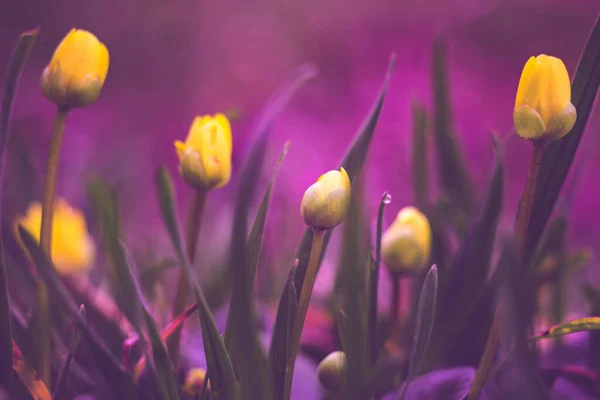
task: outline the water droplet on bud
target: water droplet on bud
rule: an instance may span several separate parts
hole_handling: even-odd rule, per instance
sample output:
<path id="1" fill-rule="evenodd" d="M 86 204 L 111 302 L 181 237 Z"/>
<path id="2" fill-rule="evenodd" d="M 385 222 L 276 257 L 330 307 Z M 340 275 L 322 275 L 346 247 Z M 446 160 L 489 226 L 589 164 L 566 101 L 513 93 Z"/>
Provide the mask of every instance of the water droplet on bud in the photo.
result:
<path id="1" fill-rule="evenodd" d="M 392 198 L 390 194 L 386 192 L 383 197 L 382 202 L 387 205 L 391 203 Z"/>

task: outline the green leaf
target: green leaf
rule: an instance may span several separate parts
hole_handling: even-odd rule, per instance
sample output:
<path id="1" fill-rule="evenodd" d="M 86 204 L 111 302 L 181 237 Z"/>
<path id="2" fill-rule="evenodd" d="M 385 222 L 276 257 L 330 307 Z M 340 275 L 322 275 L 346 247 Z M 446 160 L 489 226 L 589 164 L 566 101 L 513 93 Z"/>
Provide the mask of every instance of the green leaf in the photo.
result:
<path id="1" fill-rule="evenodd" d="M 533 203 L 532 212 L 526 242 L 526 251 L 530 254 L 535 248 L 553 209 L 557 199 L 575 156 L 579 144 L 582 137 L 592 109 L 600 83 L 600 16 L 596 21 L 588 39 L 572 82 L 571 100 L 577 111 L 577 120 L 572 130 L 563 138 L 554 142 L 545 150 L 542 160 Z"/>
<path id="2" fill-rule="evenodd" d="M 369 311 L 368 318 L 370 353 L 370 359 L 372 363 L 376 363 L 379 357 L 378 310 L 378 289 L 381 254 L 381 241 L 383 230 L 383 219 L 385 206 L 391 202 L 391 196 L 387 191 L 383 195 L 379 205 L 377 222 L 375 259 L 370 263 L 369 274 Z"/>
<path id="3" fill-rule="evenodd" d="M 59 378 L 56 390 L 53 396 L 53 399 L 57 400 L 61 399 L 66 386 L 67 379 L 69 375 L 70 367 L 82 336 L 81 329 L 77 323 L 75 323 L 74 331 L 72 341 Z M 80 314 L 84 321 L 86 320 L 86 311 L 84 305 L 81 305 L 79 310 Z"/>
<path id="4" fill-rule="evenodd" d="M 434 102 L 434 137 L 437 154 L 439 183 L 449 199 L 454 210 L 467 216 L 471 216 L 476 206 L 474 192 L 470 177 L 457 139 L 454 133 L 454 128 L 452 118 L 451 95 L 449 85 L 448 63 L 446 53 L 446 44 L 444 39 L 440 37 L 434 42 L 432 74 Z"/>
<path id="5" fill-rule="evenodd" d="M 383 105 L 392 76 L 395 68 L 396 58 L 395 54 L 392 54 L 384 80 L 380 90 L 370 111 L 356 134 L 354 139 L 344 156 L 339 166 L 344 168 L 348 174 L 351 182 L 358 176 L 365 162 Z M 302 237 L 296 253 L 296 258 L 298 262 L 294 279 L 296 287 L 302 287 L 307 267 L 313 240 L 313 229 L 308 227 L 305 231 Z M 333 230 L 329 230 L 326 235 L 321 255 L 321 262 L 325 254 Z"/>
<path id="6" fill-rule="evenodd" d="M 496 164 L 483 206 L 479 214 L 475 219 L 469 232 L 463 240 L 459 251 L 454 259 L 452 268 L 449 272 L 440 295 L 440 307 L 436 324 L 440 329 L 436 330 L 432 339 L 432 347 L 438 349 L 443 348 L 450 352 L 454 346 L 454 342 L 464 331 L 468 322 L 475 311 L 483 295 L 490 266 L 497 227 L 502 206 L 503 194 L 503 169 L 500 151 L 496 150 Z"/>
<path id="7" fill-rule="evenodd" d="M 138 332 L 141 330 L 140 300 L 136 292 L 135 287 L 121 242 L 120 218 L 118 204 L 115 193 L 100 179 L 91 179 L 87 185 L 87 192 L 102 233 L 102 240 L 110 260 L 108 264 L 109 277 L 113 294 L 119 307 Z"/>
<path id="8" fill-rule="evenodd" d="M 269 355 L 269 373 L 271 386 L 273 389 L 273 398 L 276 400 L 282 399 L 284 395 L 285 373 L 288 358 L 289 340 L 291 336 L 292 327 L 298 306 L 298 302 L 293 277 L 294 268 L 292 268 L 287 279 L 280 301 L 275 320 Z"/>
<path id="9" fill-rule="evenodd" d="M 539 275 L 554 275 L 556 268 L 553 268 L 549 271 L 542 271 L 541 269 L 548 256 L 549 257 L 557 257 L 557 249 L 561 246 L 566 234 L 567 224 L 567 219 L 563 214 L 559 214 L 553 221 L 544 234 L 536 252 L 533 257 L 531 264 L 532 269 L 530 273 L 536 273 Z"/>
<path id="10" fill-rule="evenodd" d="M 177 221 L 173 185 L 170 175 L 165 168 L 159 168 L 156 174 L 157 195 L 159 202 L 162 217 L 168 232 L 178 259 L 184 269 L 193 291 L 199 314 L 207 365 L 207 372 L 210 376 L 212 390 L 218 394 L 222 400 L 238 400 L 238 386 L 230 358 L 206 301 L 194 277 L 192 269 L 185 253 L 179 225 Z"/>
<path id="11" fill-rule="evenodd" d="M 118 398 L 136 398 L 137 390 L 129 373 L 123 369 L 119 361 L 109 351 L 93 328 L 89 326 L 79 312 L 79 308 L 69 295 L 54 267 L 48 257 L 31 234 L 20 225 L 18 229 L 19 237 L 32 259 L 38 274 L 46 283 L 52 298 L 72 319 L 76 321 L 86 340 L 87 347 L 92 357 L 105 381 L 110 383 L 109 388 Z"/>
<path id="12" fill-rule="evenodd" d="M 600 354 L 600 331 L 594 331 L 589 333 L 588 346 L 588 361 L 591 367 L 596 371 L 600 371 L 600 360 L 597 355 Z M 600 318 L 600 295 L 597 294 L 591 304 L 591 315 L 594 317 Z"/>
<path id="13" fill-rule="evenodd" d="M 422 210 L 427 210 L 429 207 L 429 176 L 428 172 L 429 168 L 428 162 L 427 141 L 426 129 L 427 125 L 427 118 L 425 109 L 421 102 L 413 101 L 412 106 L 412 122 L 413 126 L 412 145 L 412 178 L 413 188 L 416 200 L 417 207 Z"/>
<path id="14" fill-rule="evenodd" d="M 403 400 L 411 380 L 416 376 L 420 363 L 426 353 L 434 326 L 437 303 L 438 279 L 437 266 L 433 265 L 428 272 L 423 285 L 420 296 L 417 310 L 415 332 L 409 366 L 409 373 L 403 391 L 401 398 Z"/>
<path id="15" fill-rule="evenodd" d="M 549 338 L 553 338 L 569 334 L 586 331 L 600 330 L 600 317 L 584 317 L 557 324 L 546 330 L 535 335 L 533 339 L 539 340 Z"/>
<path id="16" fill-rule="evenodd" d="M 350 330 L 348 317 L 346 313 L 345 313 L 343 309 L 339 309 L 337 316 L 337 328 L 342 350 L 348 349 L 351 345 L 352 341 L 350 337 Z"/>
<path id="17" fill-rule="evenodd" d="M 16 95 L 17 88 L 21 73 L 27 61 L 38 34 L 38 29 L 31 31 L 25 32 L 20 36 L 9 62 L 4 84 L 4 92 L 0 112 L 0 199 L 2 199 L 4 171 L 7 145 L 9 137 L 9 127 L 13 101 Z M 2 236 L 0 232 L 0 386 L 7 384 L 12 375 L 13 359 L 12 336 L 10 306 L 8 292 L 8 281 L 4 259 L 4 250 Z M 2 220 L 1 214 L 2 208 L 0 206 L 0 220 Z"/>
<path id="18" fill-rule="evenodd" d="M 364 218 L 362 206 L 362 180 L 352 188 L 350 204 L 343 226 L 343 241 L 342 266 L 346 271 L 348 277 L 343 288 L 343 307 L 346 314 L 346 322 L 339 327 L 344 335 L 343 344 L 343 349 L 346 354 L 348 371 L 346 390 L 347 398 L 353 398 L 359 400 L 370 398 L 370 385 L 372 372 L 369 366 L 369 345 L 367 329 L 368 320 L 366 272 L 370 257 L 368 249 L 369 245 L 369 239 L 366 234 L 368 230 Z"/>

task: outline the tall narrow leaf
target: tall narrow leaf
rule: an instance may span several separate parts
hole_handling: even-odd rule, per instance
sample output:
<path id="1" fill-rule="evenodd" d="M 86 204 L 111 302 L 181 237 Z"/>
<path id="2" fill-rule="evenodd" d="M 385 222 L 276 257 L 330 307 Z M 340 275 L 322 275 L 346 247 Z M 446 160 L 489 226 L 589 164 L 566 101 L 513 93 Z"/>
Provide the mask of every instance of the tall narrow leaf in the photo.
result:
<path id="1" fill-rule="evenodd" d="M 454 128 L 452 118 L 451 95 L 449 83 L 448 63 L 446 59 L 446 44 L 444 38 L 440 37 L 436 40 L 433 50 L 433 59 L 432 72 L 434 103 L 434 137 L 437 151 L 439 180 L 441 186 L 448 196 L 454 208 L 467 216 L 471 215 L 475 208 L 475 197 L 469 174 L 457 139 L 454 133 Z"/>
<path id="2" fill-rule="evenodd" d="M 392 53 L 383 83 L 372 107 L 355 136 L 354 140 L 346 152 L 340 164 L 347 172 L 351 181 L 359 174 L 366 160 L 367 154 L 370 147 L 391 79 L 395 68 L 396 56 Z M 296 253 L 296 257 L 298 264 L 294 280 L 297 288 L 301 287 L 305 276 L 313 239 L 313 229 L 307 228 L 304 233 Z M 329 230 L 326 235 L 321 256 L 322 260 L 324 256 L 333 230 Z"/>
<path id="3" fill-rule="evenodd" d="M 163 220 L 165 224 L 180 264 L 184 267 L 196 301 L 198 305 L 198 312 L 200 320 L 207 366 L 207 372 L 210 376 L 212 390 L 217 392 L 222 400 L 238 400 L 238 394 L 237 383 L 229 355 L 204 297 L 194 277 L 192 269 L 185 253 L 179 225 L 176 217 L 177 213 L 175 207 L 173 184 L 169 174 L 164 168 L 159 168 L 156 175 L 157 195 Z"/>
<path id="4" fill-rule="evenodd" d="M 279 400 L 283 398 L 284 392 L 285 377 L 289 346 L 288 339 L 290 338 L 293 324 L 298 306 L 298 302 L 293 277 L 293 269 L 292 269 L 285 284 L 277 312 L 273 332 L 269 354 L 269 368 L 270 384 L 272 388 L 273 398 Z"/>
<path id="5" fill-rule="evenodd" d="M 412 138 L 412 180 L 414 193 L 417 207 L 422 210 L 427 210 L 429 205 L 429 193 L 428 154 L 426 129 L 427 118 L 424 106 L 419 102 L 414 101 L 412 104 L 412 127 L 413 131 Z"/>
<path id="6" fill-rule="evenodd" d="M 425 355 L 434 328 L 438 286 L 438 279 L 437 266 L 433 265 L 428 272 L 423 285 L 420 296 L 417 309 L 416 322 L 413 345 L 409 365 L 409 371 L 408 375 L 401 399 L 403 400 L 411 380 L 415 377 L 422 359 Z"/>
<path id="7" fill-rule="evenodd" d="M 4 84 L 4 92 L 0 112 L 0 203 L 2 199 L 4 171 L 6 152 L 9 135 L 9 126 L 13 101 L 16 95 L 17 88 L 21 73 L 25 65 L 38 34 L 38 30 L 33 30 L 22 34 L 17 43 L 10 60 Z M 7 278 L 2 237 L 0 232 L 0 386 L 6 384 L 12 375 L 13 358 L 12 347 L 12 336 L 9 297 L 8 298 Z M 0 221 L 2 209 L 0 205 Z"/>
<path id="8" fill-rule="evenodd" d="M 87 187 L 88 195 L 93 207 L 102 232 L 102 240 L 110 260 L 108 264 L 111 288 L 119 307 L 135 328 L 139 331 L 141 326 L 140 302 L 135 290 L 135 286 L 131 276 L 124 251 L 121 245 L 120 218 L 116 196 L 113 192 L 105 183 L 98 179 L 89 180 Z"/>
<path id="9" fill-rule="evenodd" d="M 53 398 L 56 400 L 60 400 L 66 387 L 67 378 L 69 377 L 70 367 L 82 336 L 81 330 L 78 324 L 76 322 L 74 329 L 71 345 L 63 366 Z M 84 305 L 80 305 L 80 313 L 83 319 L 86 320 L 86 311 Z"/>
<path id="10" fill-rule="evenodd" d="M 527 233 L 526 250 L 529 254 L 534 250 L 553 209 L 576 153 L 580 141 L 582 137 L 593 106 L 600 83 L 600 17 L 598 17 L 588 39 L 579 62 L 572 84 L 571 100 L 577 111 L 577 120 L 572 130 L 563 138 L 552 143 L 545 151 L 541 165 L 532 210 L 529 229 Z"/>
<path id="11" fill-rule="evenodd" d="M 52 263 L 36 241 L 27 230 L 19 225 L 18 230 L 20 239 L 31 257 L 39 275 L 46 283 L 52 298 L 79 326 L 84 336 L 93 359 L 106 382 L 110 382 L 109 389 L 119 398 L 135 398 L 137 390 L 129 373 L 122 368 L 120 362 L 111 354 L 95 331 L 86 322 L 79 312 L 79 308 L 69 295 L 62 283 Z"/>

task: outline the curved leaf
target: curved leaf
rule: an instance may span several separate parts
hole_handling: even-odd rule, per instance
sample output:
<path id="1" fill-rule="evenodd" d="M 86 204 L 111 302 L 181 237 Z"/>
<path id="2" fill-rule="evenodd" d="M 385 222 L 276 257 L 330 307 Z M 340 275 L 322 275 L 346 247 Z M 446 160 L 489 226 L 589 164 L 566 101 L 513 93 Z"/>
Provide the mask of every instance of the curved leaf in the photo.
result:
<path id="1" fill-rule="evenodd" d="M 600 317 L 583 317 L 557 324 L 546 330 L 535 335 L 533 339 L 539 340 L 541 339 L 552 338 L 574 333 L 586 331 L 600 330 Z"/>

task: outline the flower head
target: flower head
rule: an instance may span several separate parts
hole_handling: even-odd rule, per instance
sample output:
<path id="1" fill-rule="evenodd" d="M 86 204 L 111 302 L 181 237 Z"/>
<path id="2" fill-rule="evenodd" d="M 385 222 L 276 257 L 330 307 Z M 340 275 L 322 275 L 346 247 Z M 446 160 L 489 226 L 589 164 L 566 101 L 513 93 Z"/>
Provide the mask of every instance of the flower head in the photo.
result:
<path id="1" fill-rule="evenodd" d="M 571 86 L 568 73 L 564 64 L 559 58 L 545 55 L 540 55 L 529 59 L 523 69 L 517 91 L 513 115 L 516 130 L 519 136 L 531 140 L 543 139 L 549 141 L 561 138 L 571 130 L 576 120 L 576 111 L 571 101 Z"/>
<path id="2" fill-rule="evenodd" d="M 229 182 L 231 172 L 232 137 L 230 124 L 226 116 L 222 114 L 217 114 L 213 117 L 207 115 L 195 118 L 191 126 L 185 142 L 175 141 L 174 145 L 180 162 L 180 172 L 186 183 L 197 189 L 211 190 L 221 188 Z"/>
<path id="3" fill-rule="evenodd" d="M 105 45 L 93 34 L 84 30 L 71 29 L 55 50 L 50 62 L 43 72 L 41 79 L 41 86 L 44 96 L 60 107 L 68 109 L 86 106 L 94 102 L 99 95 L 106 78 L 109 66 L 109 53 Z"/>
<path id="4" fill-rule="evenodd" d="M 343 391 L 345 384 L 347 369 L 347 357 L 345 353 L 341 351 L 334 351 L 325 357 L 318 366 L 317 375 L 320 383 L 329 391 L 333 393 L 339 393 Z"/>
<path id="5" fill-rule="evenodd" d="M 426 267 L 430 257 L 431 239 L 431 231 L 430 224 L 426 216 L 417 209 L 413 207 L 406 207 L 401 210 L 392 224 L 385 232 L 382 237 L 382 254 L 383 260 L 391 272 L 408 272 L 420 269 Z"/>
<path id="6" fill-rule="evenodd" d="M 342 167 L 339 172 L 336 170 L 330 171 L 323 175 L 312 185 L 305 191 L 301 204 L 301 214 L 304 221 L 307 225 L 315 229 L 330 229 L 340 224 L 344 218 L 347 211 L 350 199 L 350 180 L 346 171 Z"/>
<path id="7" fill-rule="evenodd" d="M 95 245 L 87 230 L 86 222 L 82 212 L 69 206 L 65 200 L 59 199 L 55 204 L 54 214 L 52 226 L 52 235 L 51 252 L 52 260 L 58 272 L 62 275 L 69 275 L 87 270 L 91 265 L 95 256 Z M 28 209 L 24 217 L 19 218 L 16 222 L 24 227 L 36 240 L 40 239 L 42 208 L 39 203 L 33 203 Z"/>
<path id="8" fill-rule="evenodd" d="M 191 395 L 199 395 L 202 391 L 206 374 L 205 370 L 201 368 L 191 368 L 188 372 L 183 388 L 185 392 Z M 210 391 L 210 381 L 207 386 L 207 390 Z"/>

